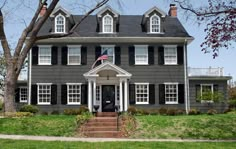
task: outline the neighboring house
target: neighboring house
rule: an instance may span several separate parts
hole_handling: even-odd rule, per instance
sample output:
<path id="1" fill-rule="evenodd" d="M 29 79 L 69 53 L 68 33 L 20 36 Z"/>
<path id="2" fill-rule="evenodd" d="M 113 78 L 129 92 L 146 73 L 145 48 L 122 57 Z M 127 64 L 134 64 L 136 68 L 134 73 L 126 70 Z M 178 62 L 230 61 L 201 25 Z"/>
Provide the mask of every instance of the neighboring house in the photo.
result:
<path id="1" fill-rule="evenodd" d="M 157 7 L 154 7 L 142 15 L 121 15 L 109 7 L 105 7 L 95 15 L 88 16 L 76 30 L 73 34 L 68 37 L 57 39 L 50 39 L 37 41 L 29 54 L 30 58 L 29 69 L 29 98 L 27 98 L 27 90 L 26 85 L 19 84 L 17 91 L 16 101 L 36 105 L 43 111 L 51 111 L 56 110 L 60 111 L 71 108 L 78 108 L 82 105 L 87 105 L 90 111 L 95 111 L 94 106 L 99 106 L 98 111 L 104 111 L 102 112 L 115 111 L 117 107 L 121 111 L 127 111 L 129 106 L 134 106 L 144 108 L 175 108 L 182 109 L 187 111 L 192 108 L 196 108 L 200 110 L 206 109 L 206 104 L 196 102 L 196 91 L 199 90 L 203 92 L 205 88 L 222 91 L 227 100 L 227 81 L 231 77 L 219 76 L 190 76 L 188 79 L 187 60 L 187 46 L 194 38 L 189 35 L 180 22 L 177 17 L 177 9 L 175 5 L 171 5 L 168 15 Z M 73 26 L 77 22 L 83 17 L 79 15 L 73 15 L 61 7 L 57 7 L 50 16 L 40 31 L 39 35 L 46 35 L 54 33 L 59 34 L 67 33 Z M 103 52 L 107 52 L 108 56 L 108 60 L 99 61 L 94 68 L 91 68 L 94 62 Z M 222 110 L 226 108 L 226 104 L 214 104 L 215 108 Z"/>

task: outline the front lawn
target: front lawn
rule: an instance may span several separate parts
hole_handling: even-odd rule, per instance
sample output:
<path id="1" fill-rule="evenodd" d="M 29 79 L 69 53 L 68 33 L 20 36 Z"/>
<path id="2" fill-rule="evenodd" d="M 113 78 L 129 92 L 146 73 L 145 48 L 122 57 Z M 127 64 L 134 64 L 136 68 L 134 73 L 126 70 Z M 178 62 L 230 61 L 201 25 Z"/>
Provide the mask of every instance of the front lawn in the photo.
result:
<path id="1" fill-rule="evenodd" d="M 51 115 L 47 116 L 37 115 L 37 116 L 25 118 L 0 118 L 0 133 L 3 134 L 11 134 L 32 135 L 53 136 L 73 136 L 75 133 L 76 127 L 75 116 L 55 115 Z"/>
<path id="2" fill-rule="evenodd" d="M 235 146 L 235 142 L 229 143 L 208 143 L 210 142 L 202 143 L 194 143 L 188 142 L 184 143 L 170 142 L 100 142 L 96 143 L 80 142 L 61 142 L 57 141 L 53 142 L 39 141 L 29 141 L 9 140 L 0 140 L 0 144 L 1 148 L 2 149 L 23 148 L 31 149 L 32 148 L 39 149 L 43 148 L 44 149 L 48 149 L 52 148 L 61 149 L 69 148 L 78 149 L 85 149 L 83 148 L 90 149 L 141 149 L 155 149 L 159 148 L 172 149 L 180 149 L 184 148 L 193 149 L 199 148 L 197 149 L 218 149 L 216 148 L 223 149 L 221 148 L 228 149 L 235 149 L 236 145 Z"/>
<path id="3" fill-rule="evenodd" d="M 138 127 L 135 133 L 130 137 L 135 138 L 177 138 L 208 139 L 236 139 L 236 114 L 220 114 L 218 115 L 198 115 L 192 116 L 188 115 L 184 116 L 136 116 L 138 123 Z"/>

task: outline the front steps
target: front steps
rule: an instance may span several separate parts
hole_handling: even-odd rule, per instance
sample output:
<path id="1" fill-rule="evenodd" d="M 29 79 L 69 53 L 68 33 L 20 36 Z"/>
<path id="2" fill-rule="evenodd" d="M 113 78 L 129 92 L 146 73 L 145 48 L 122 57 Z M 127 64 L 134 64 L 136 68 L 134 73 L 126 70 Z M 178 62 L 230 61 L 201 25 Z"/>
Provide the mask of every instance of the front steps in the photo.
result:
<path id="1" fill-rule="evenodd" d="M 121 133 L 119 130 L 120 125 L 121 123 L 117 121 L 118 115 L 117 113 L 113 112 L 98 112 L 95 117 L 90 120 L 83 126 L 82 130 L 83 134 L 87 137 L 102 138 L 119 138 L 121 137 Z"/>

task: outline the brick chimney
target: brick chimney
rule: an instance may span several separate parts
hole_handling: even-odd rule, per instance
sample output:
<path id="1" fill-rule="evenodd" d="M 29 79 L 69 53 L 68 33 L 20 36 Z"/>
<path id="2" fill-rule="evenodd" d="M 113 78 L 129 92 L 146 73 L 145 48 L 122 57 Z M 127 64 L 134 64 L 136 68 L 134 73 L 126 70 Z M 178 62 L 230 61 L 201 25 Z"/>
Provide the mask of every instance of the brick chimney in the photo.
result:
<path id="1" fill-rule="evenodd" d="M 175 4 L 170 4 L 170 8 L 168 14 L 170 15 L 168 16 L 177 17 L 177 8 Z"/>
<path id="2" fill-rule="evenodd" d="M 41 17 L 46 13 L 47 9 L 47 3 L 45 3 L 42 8 L 39 15 Z"/>

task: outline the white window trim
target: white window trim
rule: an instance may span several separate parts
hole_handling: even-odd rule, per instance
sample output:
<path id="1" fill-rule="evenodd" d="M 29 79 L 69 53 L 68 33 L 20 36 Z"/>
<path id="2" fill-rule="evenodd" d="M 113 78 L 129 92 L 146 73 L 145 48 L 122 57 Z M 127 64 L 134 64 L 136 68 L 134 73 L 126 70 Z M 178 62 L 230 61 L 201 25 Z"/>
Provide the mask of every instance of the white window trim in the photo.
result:
<path id="1" fill-rule="evenodd" d="M 38 65 L 52 65 L 52 54 L 51 53 L 52 53 L 51 49 L 52 51 L 51 47 L 52 49 L 52 45 L 38 45 L 39 49 L 38 56 Z M 50 49 L 50 57 L 51 55 L 50 63 L 41 63 L 40 54 L 40 49 L 43 48 L 49 48 Z"/>
<path id="2" fill-rule="evenodd" d="M 113 33 L 113 17 L 111 15 L 107 14 L 104 16 L 103 17 L 103 22 L 102 20 L 103 24 L 102 23 L 103 30 L 102 28 L 104 34 L 105 33 Z M 111 32 L 105 32 L 105 19 L 107 16 L 111 18 Z"/>
<path id="3" fill-rule="evenodd" d="M 162 32 L 160 30 L 161 28 L 161 22 L 160 24 L 161 20 L 160 17 L 157 15 L 155 14 L 151 16 L 150 19 L 150 33 L 154 34 L 158 34 Z M 159 21 L 159 25 L 158 23 L 159 27 L 159 32 L 153 32 L 152 29 L 152 24 L 153 26 L 152 22 L 152 18 L 154 17 L 158 17 Z"/>
<path id="4" fill-rule="evenodd" d="M 54 22 L 55 26 L 54 25 L 55 29 L 55 33 L 66 33 L 66 29 L 65 31 L 66 27 L 65 29 L 66 23 L 65 15 L 64 17 L 60 12 L 55 18 L 55 24 Z M 63 22 L 64 32 L 57 32 L 57 18 L 59 17 L 62 16 L 63 17 L 63 21 L 64 23 Z"/>
<path id="5" fill-rule="evenodd" d="M 113 64 L 115 64 L 115 45 L 101 45 L 101 55 L 103 52 L 103 48 L 113 48 Z M 103 63 L 104 63 L 104 60 L 100 61 Z"/>
<path id="6" fill-rule="evenodd" d="M 67 87 L 67 105 L 81 105 L 81 87 L 82 83 L 66 83 Z M 71 85 L 79 85 L 80 87 L 80 102 L 69 102 L 69 90 L 68 86 Z"/>
<path id="7" fill-rule="evenodd" d="M 200 91 L 202 97 L 202 92 L 203 86 L 211 86 L 211 91 L 213 95 L 214 91 L 214 84 L 200 84 L 200 88 L 201 86 Z M 213 99 L 211 100 L 206 101 L 208 100 L 201 100 L 201 103 L 214 103 Z M 213 98 L 213 97 L 212 96 L 212 98 Z"/>
<path id="8" fill-rule="evenodd" d="M 68 62 L 67 60 L 67 65 L 81 65 L 81 45 L 68 45 L 67 48 L 68 46 L 68 50 L 67 54 L 68 52 L 67 56 Z M 69 52 L 69 48 L 79 48 L 80 50 L 80 63 L 69 63 L 69 59 L 70 57 Z"/>
<path id="9" fill-rule="evenodd" d="M 178 58 L 177 45 L 164 45 L 164 65 L 178 65 Z M 175 63 L 166 63 L 165 59 L 166 55 L 165 48 L 175 48 L 176 52 L 176 56 Z"/>
<path id="10" fill-rule="evenodd" d="M 165 104 L 179 104 L 178 101 L 178 95 L 179 97 L 178 92 L 179 88 L 178 90 L 178 84 L 180 83 L 176 82 L 166 82 L 164 83 L 165 87 L 165 94 L 166 92 L 166 85 L 176 85 L 177 86 L 176 89 L 176 101 L 174 102 L 171 101 L 170 103 L 169 101 L 167 102 L 165 97 Z"/>
<path id="11" fill-rule="evenodd" d="M 135 47 L 135 65 L 149 65 L 148 60 L 149 62 L 148 49 L 148 45 L 134 45 Z M 137 64 L 136 58 L 137 54 L 136 56 L 137 51 L 136 53 L 136 48 L 146 48 L 147 51 L 147 55 L 146 53 L 147 58 L 145 63 L 142 63 L 138 62 Z"/>
<path id="12" fill-rule="evenodd" d="M 135 104 L 140 105 L 144 105 L 149 104 L 149 83 L 134 83 L 135 85 Z M 136 91 L 137 93 L 136 86 L 137 85 L 147 85 L 147 102 L 137 102 L 137 96 Z"/>
<path id="13" fill-rule="evenodd" d="M 50 98 L 51 96 L 51 87 L 52 83 L 37 83 L 37 105 L 51 105 L 51 102 L 43 102 L 39 102 L 39 86 L 42 85 L 46 85 L 50 86 Z M 49 100 L 51 101 L 51 99 Z"/>
<path id="14" fill-rule="evenodd" d="M 27 96 L 28 92 L 28 88 L 26 87 L 19 87 L 20 95 L 19 94 L 20 98 L 20 103 L 27 103 L 28 99 L 27 100 L 28 95 Z M 27 90 L 26 99 L 26 100 L 22 100 L 21 97 L 21 89 L 26 89 Z"/>

